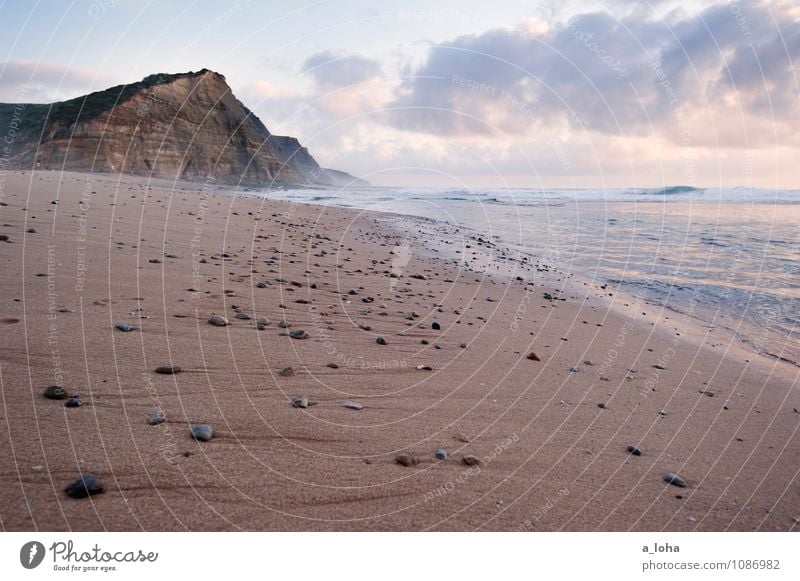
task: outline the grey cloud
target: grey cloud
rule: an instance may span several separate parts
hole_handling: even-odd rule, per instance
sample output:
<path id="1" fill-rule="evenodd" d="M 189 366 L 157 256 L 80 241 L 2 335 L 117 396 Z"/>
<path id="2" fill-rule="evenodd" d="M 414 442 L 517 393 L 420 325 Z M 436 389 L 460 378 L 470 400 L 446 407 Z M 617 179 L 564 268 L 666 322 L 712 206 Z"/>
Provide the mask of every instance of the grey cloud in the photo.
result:
<path id="1" fill-rule="evenodd" d="M 538 119 L 548 123 L 561 119 L 576 128 L 612 134 L 643 135 L 675 124 L 676 109 L 702 109 L 733 89 L 749 115 L 763 116 L 776 123 L 786 123 L 800 111 L 797 75 L 792 65 L 800 56 L 800 21 L 773 3 L 715 4 L 692 16 L 673 13 L 664 20 L 628 17 L 616 18 L 605 12 L 581 14 L 541 36 L 495 29 L 479 35 L 464 36 L 433 47 L 425 63 L 402 83 L 385 119 L 399 129 L 444 135 L 489 134 L 498 131 L 524 135 Z"/>
<path id="2" fill-rule="evenodd" d="M 356 55 L 344 55 L 331 51 L 324 51 L 311 56 L 304 62 L 302 70 L 312 76 L 319 88 L 323 90 L 333 90 L 354 85 L 371 79 L 380 76 L 381 68 L 378 62 L 373 60 Z"/>
<path id="3" fill-rule="evenodd" d="M 95 72 L 80 69 L 68 68 L 52 63 L 21 61 L 8 61 L 0 65 L 0 100 L 18 102 L 48 102 L 57 98 L 64 99 L 79 95 L 91 90 L 96 82 L 104 85 L 109 82 L 108 77 L 98 76 Z"/>

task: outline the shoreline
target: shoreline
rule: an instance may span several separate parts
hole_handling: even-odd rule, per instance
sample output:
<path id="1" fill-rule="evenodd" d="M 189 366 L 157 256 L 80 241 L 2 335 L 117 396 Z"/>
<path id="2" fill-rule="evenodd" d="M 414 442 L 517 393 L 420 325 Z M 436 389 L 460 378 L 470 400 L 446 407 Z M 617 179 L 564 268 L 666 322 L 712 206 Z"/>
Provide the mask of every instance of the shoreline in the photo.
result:
<path id="1" fill-rule="evenodd" d="M 454 267 L 442 248 L 474 252 L 485 245 L 433 222 L 442 239 L 430 250 L 431 235 L 402 224 L 385 229 L 384 216 L 369 212 L 199 191 L 190 184 L 164 188 L 144 178 L 111 178 L 84 175 L 8 172 L 3 199 L 3 293 L 0 378 L 7 436 L 1 449 L 4 480 L 2 521 L 7 530 L 581 530 L 798 530 L 800 494 L 792 485 L 800 450 L 797 371 L 745 362 L 742 353 L 698 346 L 645 304 L 646 320 L 617 312 L 602 298 L 599 286 L 529 261 L 517 282 Z M 107 492 L 80 502 L 65 497 L 60 489 L 84 470 L 99 474 Z M 60 376 L 67 390 L 78 393 L 87 405 L 70 410 L 40 394 Z M 210 423 L 218 434 L 210 442 L 194 442 L 187 434 L 191 423 Z M 679 472 L 690 484 L 681 490 L 660 480 L 664 472 Z M 167 422 L 150 427 L 146 420 L 154 408 L 165 410 Z M 306 409 L 291 407 L 291 397 L 302 394 L 318 403 Z M 176 375 L 155 375 L 154 368 L 170 363 L 184 368 Z M 403 451 L 422 460 L 409 468 L 393 461 Z M 212 313 L 225 315 L 232 324 L 217 328 L 205 322 Z M 304 341 L 281 334 L 302 327 L 310 333 Z M 113 329 L 120 319 L 137 328 L 128 334 Z M 432 453 L 442 446 L 449 459 L 437 462 Z M 462 464 L 468 454 L 483 461 L 474 467 Z M 641 458 L 626 453 L 630 444 L 642 447 Z M 271 320 L 263 331 L 254 326 L 261 315 Z M 235 303 L 249 318 L 236 320 Z M 354 399 L 363 409 L 342 406 Z"/>

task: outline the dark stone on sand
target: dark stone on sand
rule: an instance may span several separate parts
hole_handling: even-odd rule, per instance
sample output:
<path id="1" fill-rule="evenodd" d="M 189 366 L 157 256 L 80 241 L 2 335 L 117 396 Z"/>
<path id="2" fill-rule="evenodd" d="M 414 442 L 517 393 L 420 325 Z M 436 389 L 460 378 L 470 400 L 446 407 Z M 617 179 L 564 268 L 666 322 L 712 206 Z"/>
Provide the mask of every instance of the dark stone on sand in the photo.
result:
<path id="1" fill-rule="evenodd" d="M 328 363 L 327 366 L 328 367 L 332 369 L 338 369 L 339 367 L 339 365 L 335 363 L 331 362 L 332 363 Z"/>
<path id="2" fill-rule="evenodd" d="M 287 367 L 283 369 L 278 373 L 283 377 L 290 377 L 294 375 L 295 373 L 293 368 L 291 367 Z"/>
<path id="3" fill-rule="evenodd" d="M 462 461 L 465 465 L 470 466 L 480 465 L 480 460 L 476 457 L 472 455 L 467 455 L 462 458 Z"/>
<path id="4" fill-rule="evenodd" d="M 212 439 L 215 434 L 213 428 L 207 424 L 197 424 L 191 426 L 191 435 L 195 440 L 204 441 L 208 441 Z"/>
<path id="5" fill-rule="evenodd" d="M 0 234 L 0 241 L 3 242 L 9 242 L 10 240 L 8 235 Z"/>
<path id="6" fill-rule="evenodd" d="M 306 396 L 297 396 L 292 399 L 292 406 L 298 408 L 307 408 L 309 404 L 308 400 Z"/>
<path id="7" fill-rule="evenodd" d="M 628 445 L 627 447 L 627 451 L 633 455 L 636 456 L 640 456 L 641 454 L 641 450 L 637 447 L 633 445 Z"/>
<path id="8" fill-rule="evenodd" d="M 85 473 L 79 478 L 65 487 L 64 490 L 70 498 L 79 499 L 104 492 L 104 486 L 101 480 L 93 474 L 89 473 Z"/>
<path id="9" fill-rule="evenodd" d="M 240 312 L 235 315 L 236 320 L 237 319 L 242 320 L 249 320 L 252 318 L 246 313 Z"/>
<path id="10" fill-rule="evenodd" d="M 660 364 L 656 364 L 652 367 L 658 370 L 664 370 L 666 369 L 665 365 L 658 363 Z"/>
<path id="11" fill-rule="evenodd" d="M 63 387 L 59 386 L 50 386 L 44 390 L 43 395 L 45 398 L 55 400 L 61 400 L 66 399 L 69 397 L 66 391 Z"/>
<path id="12" fill-rule="evenodd" d="M 597 406 L 598 408 L 603 409 L 607 409 L 607 407 L 605 403 L 598 403 Z"/>
<path id="13" fill-rule="evenodd" d="M 541 361 L 541 359 L 538 354 L 534 352 L 530 352 L 526 357 L 528 359 L 534 361 Z"/>
<path id="14" fill-rule="evenodd" d="M 343 407 L 354 410 L 360 410 L 364 407 L 361 403 L 353 401 L 346 401 L 342 403 Z"/>
<path id="15" fill-rule="evenodd" d="M 435 330 L 440 330 L 441 328 L 440 324 L 437 322 L 433 322 L 431 326 L 432 329 Z"/>
<path id="16" fill-rule="evenodd" d="M 84 405 L 84 403 L 80 398 L 72 396 L 65 403 L 65 407 L 79 407 L 83 405 Z"/>
<path id="17" fill-rule="evenodd" d="M 157 425 L 166 422 L 166 415 L 163 410 L 159 410 L 149 416 L 148 421 L 148 425 Z"/>
<path id="18" fill-rule="evenodd" d="M 160 366 L 155 369 L 155 373 L 160 374 L 169 375 L 173 375 L 181 372 L 181 368 L 176 365 L 163 365 L 165 366 Z"/>
<path id="19" fill-rule="evenodd" d="M 409 453 L 401 453 L 394 458 L 397 463 L 407 467 L 413 466 L 419 463 L 419 460 Z"/>
<path id="20" fill-rule="evenodd" d="M 686 487 L 687 485 L 686 480 L 677 474 L 669 472 L 663 476 L 663 480 L 668 483 L 678 487 Z"/>
<path id="21" fill-rule="evenodd" d="M 428 345 L 429 343 L 430 342 L 426 339 L 421 339 L 420 344 L 424 345 Z"/>
<path id="22" fill-rule="evenodd" d="M 310 336 L 309 335 L 305 330 L 301 329 L 296 329 L 289 332 L 289 336 L 294 339 L 306 339 Z"/>
<path id="23" fill-rule="evenodd" d="M 434 455 L 436 459 L 441 460 L 445 460 L 448 456 L 446 451 L 444 449 L 440 448 L 435 451 Z"/>
<path id="24" fill-rule="evenodd" d="M 228 321 L 225 317 L 217 315 L 211 315 L 208 320 L 208 323 L 215 326 L 224 326 L 228 325 Z"/>
<path id="25" fill-rule="evenodd" d="M 379 337 L 376 339 L 376 343 L 380 345 L 386 345 L 387 343 L 384 337 Z"/>
<path id="26" fill-rule="evenodd" d="M 122 332 L 130 332 L 134 330 L 134 327 L 124 322 L 118 322 L 114 325 L 117 330 L 118 330 Z"/>

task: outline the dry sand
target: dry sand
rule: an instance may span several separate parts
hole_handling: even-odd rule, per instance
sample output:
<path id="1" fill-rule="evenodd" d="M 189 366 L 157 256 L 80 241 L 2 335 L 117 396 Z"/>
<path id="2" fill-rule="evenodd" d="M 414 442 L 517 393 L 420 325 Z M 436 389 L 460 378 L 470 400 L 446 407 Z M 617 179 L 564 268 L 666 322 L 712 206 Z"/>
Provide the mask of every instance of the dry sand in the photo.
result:
<path id="1" fill-rule="evenodd" d="M 149 184 L 142 179 L 27 172 L 7 174 L 2 190 L 0 260 L 0 382 L 2 397 L 0 524 L 4 530 L 797 530 L 800 513 L 800 403 L 797 368 L 751 355 L 704 328 L 676 323 L 674 314 L 631 300 L 531 261 L 522 263 L 456 229 L 414 219 L 232 196 L 195 185 Z M 66 497 L 63 487 L 83 472 L 98 474 L 106 492 L 80 501 Z M 57 383 L 86 402 L 76 409 L 42 397 L 43 389 Z M 449 257 L 492 256 L 492 274 L 456 268 Z M 205 443 L 190 439 L 190 426 L 197 422 L 212 425 L 217 437 Z M 680 473 L 689 485 L 680 489 L 661 480 L 666 472 Z M 420 463 L 406 468 L 394 460 L 402 452 L 414 453 Z M 183 369 L 176 375 L 154 374 L 156 367 L 173 364 Z M 289 402 L 301 394 L 317 404 L 302 410 Z M 212 312 L 230 319 L 223 328 L 206 323 Z M 161 408 L 167 422 L 150 426 L 146 418 Z M 284 333 L 304 328 L 310 337 L 298 341 Z M 137 327 L 127 334 L 113 328 L 119 320 Z M 482 460 L 473 468 L 462 463 L 466 454 Z M 449 452 L 444 462 L 433 458 L 437 447 Z M 341 406 L 347 400 L 364 404 L 360 411 Z M 255 327 L 258 316 L 270 319 L 263 331 Z M 643 451 L 637 458 L 626 451 L 632 443 Z M 253 318 L 237 320 L 234 305 Z M 290 365 L 296 373 L 286 378 L 278 373 Z"/>

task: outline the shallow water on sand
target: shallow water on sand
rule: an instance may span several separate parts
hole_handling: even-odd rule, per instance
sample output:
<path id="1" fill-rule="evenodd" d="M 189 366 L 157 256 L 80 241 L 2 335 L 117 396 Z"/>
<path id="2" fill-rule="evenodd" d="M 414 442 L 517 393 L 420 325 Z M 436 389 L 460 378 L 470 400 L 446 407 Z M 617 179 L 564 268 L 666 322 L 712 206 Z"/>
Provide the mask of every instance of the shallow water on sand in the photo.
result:
<path id="1" fill-rule="evenodd" d="M 503 245 L 534 254 L 562 270 L 607 283 L 635 296 L 728 329 L 756 351 L 800 365 L 800 191 L 700 190 L 681 188 L 665 190 L 505 191 L 364 188 L 359 190 L 301 190 L 270 192 L 266 195 L 294 201 L 394 212 L 442 220 L 481 232 Z"/>

